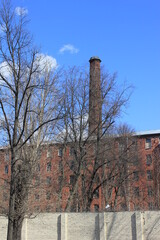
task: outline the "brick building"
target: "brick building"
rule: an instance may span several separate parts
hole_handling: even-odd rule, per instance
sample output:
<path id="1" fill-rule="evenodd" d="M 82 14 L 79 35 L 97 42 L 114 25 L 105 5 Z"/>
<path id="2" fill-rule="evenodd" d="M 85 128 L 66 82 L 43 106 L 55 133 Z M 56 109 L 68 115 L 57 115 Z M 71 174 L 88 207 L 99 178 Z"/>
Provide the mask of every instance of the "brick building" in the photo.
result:
<path id="1" fill-rule="evenodd" d="M 160 178 L 159 159 L 159 153 L 160 131 L 151 131 L 132 134 L 126 134 L 122 136 L 104 136 L 100 138 L 103 130 L 102 121 L 101 89 L 100 76 L 100 64 L 101 60 L 97 57 L 90 58 L 90 77 L 89 100 L 89 130 L 88 128 L 89 137 L 88 141 L 79 143 L 70 141 L 66 142 L 44 143 L 39 151 L 37 155 L 37 160 L 33 167 L 34 171 L 31 181 L 29 192 L 26 203 L 26 209 L 30 212 L 78 211 L 103 211 L 108 203 L 111 210 L 119 211 L 124 210 L 144 210 L 159 209 L 159 182 Z M 0 153 L 0 212 L 7 212 L 8 206 L 9 185 L 10 173 L 10 153 L 8 148 L 1 148 Z"/>

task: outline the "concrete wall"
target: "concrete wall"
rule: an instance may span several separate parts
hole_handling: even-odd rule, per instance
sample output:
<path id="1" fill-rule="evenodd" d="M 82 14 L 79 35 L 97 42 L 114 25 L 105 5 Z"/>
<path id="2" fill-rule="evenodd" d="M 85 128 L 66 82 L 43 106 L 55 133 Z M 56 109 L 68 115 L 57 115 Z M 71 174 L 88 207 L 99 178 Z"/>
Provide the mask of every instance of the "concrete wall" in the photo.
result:
<path id="1" fill-rule="evenodd" d="M 149 211 L 147 212 L 124 212 L 114 213 L 110 212 L 104 213 L 52 213 L 40 214 L 36 217 L 32 219 L 25 219 L 23 226 L 22 233 L 22 240 L 88 240 L 160 240 L 160 211 Z M 5 240 L 7 233 L 7 219 L 1 215 L 0 220 L 0 240 Z"/>

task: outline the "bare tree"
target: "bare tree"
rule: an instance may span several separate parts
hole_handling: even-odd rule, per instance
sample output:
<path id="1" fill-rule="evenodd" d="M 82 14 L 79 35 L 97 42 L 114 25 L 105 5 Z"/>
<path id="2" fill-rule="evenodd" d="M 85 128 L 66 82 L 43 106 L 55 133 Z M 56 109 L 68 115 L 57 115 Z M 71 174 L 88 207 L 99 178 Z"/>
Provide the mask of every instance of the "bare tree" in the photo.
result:
<path id="1" fill-rule="evenodd" d="M 65 75 L 65 79 L 63 88 L 65 89 L 64 107 L 65 117 L 61 123 L 61 133 L 59 137 L 62 146 L 65 150 L 66 145 L 70 147 L 70 153 L 69 157 L 63 156 L 62 159 L 63 178 L 61 192 L 63 191 L 63 187 L 66 185 L 69 189 L 68 197 L 66 199 L 65 211 L 89 211 L 96 200 L 101 195 L 102 202 L 113 199 L 111 195 L 115 189 L 118 189 L 131 173 L 128 172 L 127 167 L 127 163 L 129 162 L 128 149 L 136 142 L 131 140 L 132 131 L 123 125 L 123 137 L 117 137 L 118 132 L 115 132 L 116 121 L 120 115 L 123 108 L 126 104 L 128 102 L 131 88 L 127 87 L 121 88 L 116 85 L 116 74 L 111 75 L 102 71 L 101 76 L 101 110 L 101 116 L 96 124 L 92 125 L 92 129 L 88 131 L 89 121 L 89 111 L 91 110 L 89 107 L 89 76 L 83 69 L 72 67 Z M 121 145 L 125 144 L 124 148 L 121 151 L 121 161 L 120 159 L 118 149 L 118 144 Z M 70 174 L 70 183 L 66 182 L 65 173 Z M 130 145 L 125 141 L 130 139 Z M 125 159 L 124 157 L 125 153 L 127 153 Z M 121 169 L 123 169 L 123 175 L 121 170 Z"/>
<path id="2" fill-rule="evenodd" d="M 3 139 L 8 145 L 11 157 L 11 168 L 10 191 L 8 222 L 8 231 L 7 240 L 20 240 L 22 224 L 26 211 L 26 201 L 28 194 L 30 185 L 32 181 L 33 170 L 37 159 L 37 154 L 40 148 L 42 141 L 47 140 L 47 134 L 52 130 L 53 131 L 56 121 L 62 117 L 59 101 L 58 94 L 55 87 L 55 83 L 57 76 L 51 69 L 43 55 L 39 54 L 37 50 L 32 47 L 33 43 L 29 33 L 26 28 L 27 20 L 24 11 L 22 11 L 17 15 L 11 5 L 10 1 L 8 0 L 2 2 L 0 12 L 0 25 L 1 29 L 0 42 L 0 115 L 1 131 L 3 135 Z"/>

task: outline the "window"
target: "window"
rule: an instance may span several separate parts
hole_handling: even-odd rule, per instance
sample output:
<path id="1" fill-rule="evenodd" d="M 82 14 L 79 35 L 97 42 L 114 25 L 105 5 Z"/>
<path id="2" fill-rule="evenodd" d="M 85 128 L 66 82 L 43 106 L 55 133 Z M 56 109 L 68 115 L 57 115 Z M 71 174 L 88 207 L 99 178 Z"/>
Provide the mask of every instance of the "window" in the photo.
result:
<path id="1" fill-rule="evenodd" d="M 62 185 L 63 177 L 64 176 L 59 176 L 58 178 L 58 182 L 60 186 Z"/>
<path id="2" fill-rule="evenodd" d="M 123 142 L 119 142 L 119 151 L 120 153 L 124 152 L 125 148 L 125 143 Z"/>
<path id="3" fill-rule="evenodd" d="M 154 207 L 153 202 L 149 202 L 148 205 L 149 210 L 152 210 Z"/>
<path id="4" fill-rule="evenodd" d="M 35 194 L 35 200 L 38 201 L 39 201 L 40 198 L 39 194 Z"/>
<path id="5" fill-rule="evenodd" d="M 98 173 L 96 173 L 93 180 L 94 183 L 99 184 L 100 180 L 99 175 L 98 177 Z"/>
<path id="6" fill-rule="evenodd" d="M 151 148 L 152 144 L 151 143 L 151 139 L 149 138 L 147 138 L 145 142 L 145 149 L 147 149 Z"/>
<path id="7" fill-rule="evenodd" d="M 151 170 L 147 170 L 147 180 L 152 180 L 153 179 L 152 172 Z"/>
<path id="8" fill-rule="evenodd" d="M 40 164 L 38 163 L 36 167 L 36 171 L 39 172 L 40 172 Z"/>
<path id="9" fill-rule="evenodd" d="M 87 165 L 86 159 L 83 159 L 82 162 L 82 168 L 85 169 L 86 169 Z"/>
<path id="10" fill-rule="evenodd" d="M 120 207 L 121 205 L 121 210 L 126 211 L 127 211 L 127 207 L 126 203 L 121 203 Z"/>
<path id="11" fill-rule="evenodd" d="M 48 192 L 46 194 L 46 200 L 50 200 L 51 198 L 51 194 L 52 193 Z"/>
<path id="12" fill-rule="evenodd" d="M 135 211 L 140 210 L 140 206 L 138 204 L 134 204 L 134 209 Z"/>
<path id="13" fill-rule="evenodd" d="M 137 166 L 139 163 L 138 150 L 136 150 L 132 153 L 131 154 L 131 160 L 134 166 Z"/>
<path id="14" fill-rule="evenodd" d="M 61 159 L 59 162 L 59 172 L 62 173 L 63 173 L 63 163 Z"/>
<path id="15" fill-rule="evenodd" d="M 41 153 L 42 155 L 41 149 L 38 149 L 37 153 L 37 157 L 40 158 L 41 158 Z"/>
<path id="16" fill-rule="evenodd" d="M 40 207 L 38 206 L 35 207 L 35 212 L 39 212 L 40 211 Z"/>
<path id="17" fill-rule="evenodd" d="M 125 195 L 125 190 L 123 186 L 122 185 L 120 189 L 119 190 L 121 198 L 122 197 L 126 196 Z"/>
<path id="18" fill-rule="evenodd" d="M 5 157 L 5 161 L 9 161 L 9 152 L 6 152 Z"/>
<path id="19" fill-rule="evenodd" d="M 48 162 L 47 165 L 47 172 L 51 171 L 51 162 Z"/>
<path id="20" fill-rule="evenodd" d="M 93 194 L 93 198 L 99 198 L 99 189 L 96 189 Z"/>
<path id="21" fill-rule="evenodd" d="M 82 182 L 82 192 L 84 188 L 85 190 L 85 175 L 83 175 L 81 176 Z"/>
<path id="22" fill-rule="evenodd" d="M 51 158 L 52 156 L 52 150 L 50 146 L 47 150 L 47 158 Z"/>
<path id="23" fill-rule="evenodd" d="M 70 184 L 73 186 L 75 184 L 76 180 L 76 176 L 75 175 L 71 175 L 70 178 Z"/>
<path id="24" fill-rule="evenodd" d="M 8 165 L 6 165 L 5 168 L 5 174 L 8 174 Z"/>
<path id="25" fill-rule="evenodd" d="M 108 160 L 107 158 L 107 167 L 110 167 L 111 165 L 111 160 Z"/>
<path id="26" fill-rule="evenodd" d="M 99 211 L 99 206 L 100 205 L 96 204 L 94 206 L 94 211 L 97 212 Z"/>
<path id="27" fill-rule="evenodd" d="M 139 192 L 139 187 L 135 187 L 134 190 L 134 195 L 137 197 L 139 197 L 140 193 Z"/>
<path id="28" fill-rule="evenodd" d="M 58 156 L 61 157 L 63 156 L 63 150 L 64 149 L 60 148 L 58 150 Z"/>
<path id="29" fill-rule="evenodd" d="M 8 200 L 8 196 L 7 193 L 3 192 L 3 201 L 7 201 Z"/>
<path id="30" fill-rule="evenodd" d="M 70 162 L 70 168 L 73 172 L 75 169 L 75 162 L 76 161 L 72 160 Z"/>
<path id="31" fill-rule="evenodd" d="M 46 212 L 50 212 L 51 210 L 51 206 L 48 205 L 46 208 Z"/>
<path id="32" fill-rule="evenodd" d="M 47 177 L 46 180 L 47 185 L 50 185 L 51 183 L 51 177 Z"/>
<path id="33" fill-rule="evenodd" d="M 153 188 L 150 186 L 148 186 L 148 196 L 152 197 L 153 195 Z"/>
<path id="34" fill-rule="evenodd" d="M 152 158 L 151 154 L 147 154 L 146 157 L 146 165 L 149 166 L 152 164 Z"/>
<path id="35" fill-rule="evenodd" d="M 69 155 L 72 156 L 74 155 L 74 148 L 72 147 L 70 147 Z"/>
<path id="36" fill-rule="evenodd" d="M 139 173 L 140 172 L 137 171 L 133 172 L 133 179 L 134 181 L 138 181 L 139 179 Z"/>

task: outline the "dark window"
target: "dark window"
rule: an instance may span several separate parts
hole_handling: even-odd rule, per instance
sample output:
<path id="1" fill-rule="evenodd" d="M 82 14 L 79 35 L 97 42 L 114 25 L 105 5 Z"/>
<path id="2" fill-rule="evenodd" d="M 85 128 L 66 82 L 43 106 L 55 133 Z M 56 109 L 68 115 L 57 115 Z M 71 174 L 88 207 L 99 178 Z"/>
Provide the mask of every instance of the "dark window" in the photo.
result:
<path id="1" fill-rule="evenodd" d="M 51 171 L 51 162 L 48 162 L 47 165 L 47 170 L 48 172 Z"/>
<path id="2" fill-rule="evenodd" d="M 82 164 L 83 169 L 84 169 L 88 166 L 87 165 L 86 159 L 83 159 Z"/>
<path id="3" fill-rule="evenodd" d="M 4 192 L 3 195 L 3 201 L 7 201 L 8 199 L 8 194 Z"/>
<path id="4" fill-rule="evenodd" d="M 6 152 L 5 157 L 5 161 L 9 161 L 9 152 Z"/>
<path id="5" fill-rule="evenodd" d="M 59 172 L 62 173 L 63 173 L 63 163 L 61 159 L 59 162 Z"/>
<path id="6" fill-rule="evenodd" d="M 120 196 L 123 197 L 125 196 L 125 191 L 124 187 L 122 187 L 118 190 L 120 191 Z"/>
<path id="7" fill-rule="evenodd" d="M 76 180 L 76 176 L 75 175 L 71 175 L 70 178 L 70 184 L 73 186 L 75 184 Z"/>
<path id="8" fill-rule="evenodd" d="M 51 210 L 51 206 L 48 205 L 46 208 L 46 212 L 50 212 Z"/>
<path id="9" fill-rule="evenodd" d="M 111 160 L 107 159 L 107 167 L 111 166 Z"/>
<path id="10" fill-rule="evenodd" d="M 99 206 L 100 205 L 96 204 L 94 206 L 94 211 L 97 212 L 99 211 Z"/>
<path id="11" fill-rule="evenodd" d="M 40 164 L 38 163 L 36 167 L 36 171 L 39 172 L 40 170 Z"/>
<path id="12" fill-rule="evenodd" d="M 47 177 L 46 180 L 47 185 L 50 185 L 51 183 L 51 177 Z"/>
<path id="13" fill-rule="evenodd" d="M 134 204 L 134 209 L 135 211 L 140 210 L 140 206 L 138 204 Z"/>
<path id="14" fill-rule="evenodd" d="M 40 211 L 40 207 L 38 206 L 36 206 L 35 209 L 36 212 L 39 212 Z"/>
<path id="15" fill-rule="evenodd" d="M 137 197 L 139 197 L 140 193 L 139 192 L 139 187 L 135 187 L 134 190 L 134 195 Z"/>
<path id="16" fill-rule="evenodd" d="M 151 170 L 147 170 L 147 180 L 152 180 L 153 179 L 152 172 Z"/>
<path id="17" fill-rule="evenodd" d="M 147 154 L 146 157 L 146 165 L 149 166 L 152 164 L 152 158 L 151 154 Z"/>
<path id="18" fill-rule="evenodd" d="M 35 194 L 35 200 L 38 201 L 39 201 L 40 198 L 39 194 Z"/>
<path id="19" fill-rule="evenodd" d="M 63 156 L 63 150 L 64 149 L 60 148 L 58 150 L 58 156 L 61 157 Z"/>
<path id="20" fill-rule="evenodd" d="M 100 180 L 99 175 L 98 177 L 98 173 L 96 174 L 95 175 L 93 181 L 94 182 L 98 184 L 99 184 Z"/>
<path id="21" fill-rule="evenodd" d="M 22 165 L 21 164 L 17 164 L 17 169 L 20 173 L 22 169 Z"/>
<path id="22" fill-rule="evenodd" d="M 133 179 L 134 181 L 138 181 L 139 179 L 139 173 L 140 172 L 137 171 L 133 172 Z"/>
<path id="23" fill-rule="evenodd" d="M 73 172 L 75 169 L 75 162 L 76 161 L 72 160 L 70 162 L 70 168 Z"/>
<path id="24" fill-rule="evenodd" d="M 69 155 L 72 156 L 74 155 L 74 148 L 72 147 L 70 147 Z"/>
<path id="25" fill-rule="evenodd" d="M 96 189 L 93 194 L 94 199 L 95 198 L 99 198 L 99 189 Z"/>
<path id="26" fill-rule="evenodd" d="M 8 165 L 6 165 L 5 168 L 5 174 L 8 174 Z"/>
<path id="27" fill-rule="evenodd" d="M 151 143 L 151 139 L 149 138 L 147 138 L 145 142 L 145 149 L 147 149 L 151 148 L 152 144 Z"/>
<path id="28" fill-rule="evenodd" d="M 152 198 L 153 194 L 153 188 L 150 186 L 148 186 L 148 196 L 151 196 Z"/>
<path id="29" fill-rule="evenodd" d="M 153 202 L 149 202 L 148 205 L 149 210 L 152 210 L 154 207 Z"/>
<path id="30" fill-rule="evenodd" d="M 133 154 L 133 158 L 132 162 L 133 160 L 133 165 L 136 166 L 139 164 L 139 160 L 137 152 L 134 152 Z"/>
<path id="31" fill-rule="evenodd" d="M 127 205 L 125 203 L 121 203 L 121 210 L 126 211 L 127 211 Z"/>
<path id="32" fill-rule="evenodd" d="M 52 193 L 48 192 L 46 194 L 46 200 L 50 200 L 51 198 L 51 194 Z"/>
<path id="33" fill-rule="evenodd" d="M 42 155 L 41 149 L 38 149 L 37 153 L 37 157 L 40 158 L 41 158 L 41 153 Z"/>
<path id="34" fill-rule="evenodd" d="M 63 177 L 64 176 L 60 176 L 59 175 L 58 180 L 59 185 L 62 185 Z"/>
<path id="35" fill-rule="evenodd" d="M 81 176 L 82 180 L 82 189 L 86 188 L 85 187 L 85 176 L 83 175 Z"/>

